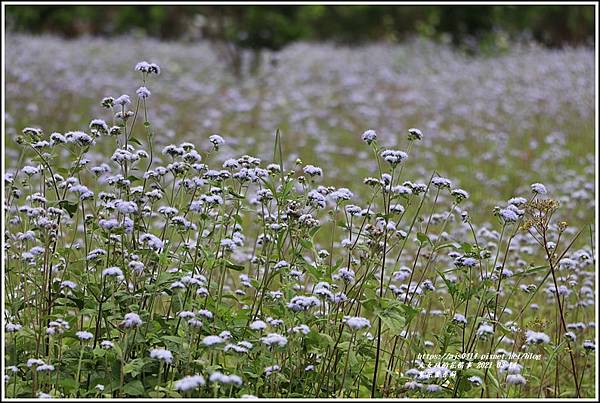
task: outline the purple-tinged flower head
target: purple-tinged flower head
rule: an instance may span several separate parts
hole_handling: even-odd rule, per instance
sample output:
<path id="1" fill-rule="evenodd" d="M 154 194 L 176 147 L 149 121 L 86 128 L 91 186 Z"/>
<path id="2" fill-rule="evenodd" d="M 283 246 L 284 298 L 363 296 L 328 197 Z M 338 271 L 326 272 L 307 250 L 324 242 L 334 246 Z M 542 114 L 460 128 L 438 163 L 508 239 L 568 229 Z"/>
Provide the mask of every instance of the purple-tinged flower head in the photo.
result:
<path id="1" fill-rule="evenodd" d="M 451 321 L 457 324 L 467 325 L 467 319 L 464 315 L 457 313 L 456 313 Z"/>
<path id="2" fill-rule="evenodd" d="M 313 294 L 314 294 L 322 298 L 330 298 L 332 297 L 331 286 L 329 283 L 325 282 L 320 282 L 314 287 Z"/>
<path id="3" fill-rule="evenodd" d="M 510 199 L 509 199 L 507 203 L 510 205 L 513 205 L 517 207 L 521 207 L 523 205 L 527 203 L 527 199 L 526 199 L 522 197 L 514 197 Z"/>
<path id="4" fill-rule="evenodd" d="M 131 100 L 129 96 L 125 94 L 123 94 L 114 101 L 115 104 L 124 107 L 130 104 L 131 104 Z"/>
<path id="5" fill-rule="evenodd" d="M 45 363 L 43 360 L 34 358 L 30 358 L 29 360 L 28 358 L 26 365 L 31 368 L 31 367 L 36 366 L 44 365 Z"/>
<path id="6" fill-rule="evenodd" d="M 501 373 L 516 374 L 520 374 L 523 367 L 522 365 L 515 362 L 501 361 L 498 364 L 499 372 Z"/>
<path id="7" fill-rule="evenodd" d="M 191 311 L 182 311 L 177 314 L 178 318 L 187 319 L 195 318 L 195 313 Z"/>
<path id="8" fill-rule="evenodd" d="M 408 158 L 408 156 L 405 152 L 397 150 L 385 150 L 379 155 L 387 162 L 394 167 L 395 166 L 401 163 Z"/>
<path id="9" fill-rule="evenodd" d="M 519 220 L 519 217 L 516 212 L 510 209 L 506 208 L 507 209 L 501 209 L 498 213 L 499 215 L 506 224 L 513 223 Z"/>
<path id="10" fill-rule="evenodd" d="M 113 107 L 115 103 L 115 99 L 112 97 L 104 97 L 101 102 L 101 104 L 104 108 L 109 109 Z"/>
<path id="11" fill-rule="evenodd" d="M 479 377 L 477 376 L 472 376 L 466 379 L 473 384 L 479 386 L 483 384 L 483 380 Z"/>
<path id="12" fill-rule="evenodd" d="M 60 133 L 56 132 L 55 132 L 51 134 L 50 137 L 51 144 L 63 144 L 67 143 L 67 138 L 66 140 L 65 136 Z"/>
<path id="13" fill-rule="evenodd" d="M 51 372 L 55 370 L 55 368 L 53 365 L 49 364 L 43 364 L 39 366 L 36 369 L 37 372 Z"/>
<path id="14" fill-rule="evenodd" d="M 160 75 L 160 67 L 155 63 L 149 63 L 146 61 L 141 61 L 143 62 L 138 62 L 135 67 L 135 70 L 143 73 Z"/>
<path id="15" fill-rule="evenodd" d="M 22 325 L 18 324 L 13 324 L 15 323 L 8 322 L 7 324 L 6 322 L 5 328 L 6 332 L 11 333 L 15 333 L 22 329 Z"/>
<path id="16" fill-rule="evenodd" d="M 413 141 L 417 140 L 420 141 L 424 138 L 423 137 L 422 131 L 416 128 L 411 128 L 409 129 L 408 130 L 408 139 L 409 141 Z"/>
<path id="17" fill-rule="evenodd" d="M 437 176 L 432 179 L 432 184 L 440 189 L 444 188 L 448 188 L 448 189 L 452 186 L 452 182 L 449 179 Z"/>
<path id="18" fill-rule="evenodd" d="M 458 189 L 452 189 L 451 194 L 454 198 L 456 202 L 456 203 L 460 203 L 464 200 L 469 198 L 469 193 L 462 189 L 456 188 Z"/>
<path id="19" fill-rule="evenodd" d="M 61 282 L 60 285 L 61 288 L 65 288 L 73 290 L 77 287 L 77 284 L 75 282 L 67 280 L 65 280 Z"/>
<path id="20" fill-rule="evenodd" d="M 105 340 L 100 343 L 101 348 L 106 349 L 110 349 L 114 347 L 114 343 L 110 341 L 106 340 Z"/>
<path id="21" fill-rule="evenodd" d="M 275 346 L 284 347 L 287 343 L 287 339 L 286 337 L 276 333 L 271 333 L 261 338 L 262 343 L 268 346 Z"/>
<path id="22" fill-rule="evenodd" d="M 168 350 L 161 348 L 155 348 L 157 349 L 152 349 L 150 352 L 150 357 L 153 358 L 157 359 L 164 362 L 168 364 L 171 364 L 173 360 L 173 356 L 171 352 Z"/>
<path id="23" fill-rule="evenodd" d="M 290 333 L 301 333 L 305 335 L 309 334 L 311 330 L 310 331 L 310 327 L 305 324 L 301 324 L 299 325 L 294 327 L 290 329 L 289 330 Z"/>
<path id="24" fill-rule="evenodd" d="M 140 86 L 136 91 L 137 96 L 141 99 L 145 99 L 149 97 L 150 97 L 151 93 L 145 86 Z"/>
<path id="25" fill-rule="evenodd" d="M 537 332 L 529 330 L 526 333 L 526 343 L 529 344 L 546 344 L 550 342 L 550 340 L 549 336 L 542 332 Z"/>
<path id="26" fill-rule="evenodd" d="M 506 381 L 508 384 L 515 385 L 524 385 L 526 384 L 526 380 L 522 375 L 518 374 L 511 374 L 506 377 Z"/>
<path id="27" fill-rule="evenodd" d="M 370 328 L 371 324 L 369 320 L 363 317 L 349 317 L 345 319 L 346 326 L 347 325 L 351 330 L 355 331 L 360 330 L 366 328 Z"/>
<path id="28" fill-rule="evenodd" d="M 145 265 L 144 264 L 143 262 L 135 260 L 128 263 L 128 268 L 133 272 L 137 274 L 141 274 L 144 270 Z"/>
<path id="29" fill-rule="evenodd" d="M 42 129 L 38 128 L 27 127 L 23 129 L 22 132 L 24 135 L 31 136 L 32 138 L 37 140 L 38 139 L 43 135 L 43 133 Z"/>
<path id="30" fill-rule="evenodd" d="M 149 71 L 150 65 L 151 64 L 146 61 L 140 61 L 142 62 L 138 62 L 135 67 L 135 70 L 138 71 L 146 73 Z"/>
<path id="31" fill-rule="evenodd" d="M 423 385 L 415 380 L 411 380 L 413 381 L 407 381 L 404 385 L 405 388 L 409 390 L 413 390 L 420 389 Z"/>
<path id="32" fill-rule="evenodd" d="M 222 337 L 215 335 L 210 335 L 203 338 L 202 343 L 206 346 L 210 347 L 224 342 L 224 340 Z"/>
<path id="33" fill-rule="evenodd" d="M 136 203 L 132 201 L 116 200 L 114 204 L 115 207 L 120 213 L 125 214 L 132 214 L 138 211 L 138 207 Z"/>
<path id="34" fill-rule="evenodd" d="M 531 189 L 533 193 L 543 195 L 547 194 L 547 190 L 545 186 L 543 184 L 539 183 L 534 183 L 531 185 Z"/>
<path id="35" fill-rule="evenodd" d="M 53 321 L 49 322 L 48 327 L 46 333 L 50 335 L 58 334 L 62 334 L 67 330 L 71 327 L 70 326 L 68 322 L 67 322 L 63 319 L 60 318 Z"/>
<path id="36" fill-rule="evenodd" d="M 346 213 L 350 215 L 351 216 L 355 216 L 359 215 L 362 210 L 362 208 L 358 206 L 349 204 L 350 205 L 346 205 L 345 208 Z"/>
<path id="37" fill-rule="evenodd" d="M 199 320 L 194 318 L 195 319 L 189 319 L 187 322 L 188 326 L 195 329 L 199 329 L 203 326 L 203 322 Z"/>
<path id="38" fill-rule="evenodd" d="M 82 146 L 86 146 L 90 145 L 95 144 L 95 140 L 88 134 L 81 131 L 72 131 L 65 133 L 65 138 L 68 143 L 76 144 Z"/>
<path id="39" fill-rule="evenodd" d="M 355 272 L 351 269 L 343 267 L 339 269 L 337 273 L 331 277 L 335 280 L 341 280 L 347 283 L 351 283 L 354 282 L 355 274 Z"/>
<path id="40" fill-rule="evenodd" d="M 329 196 L 332 200 L 336 202 L 336 203 L 343 200 L 345 201 L 350 200 L 352 199 L 354 195 L 353 194 L 349 189 L 345 188 L 340 188 L 330 193 Z"/>
<path id="41" fill-rule="evenodd" d="M 361 137 L 363 141 L 370 145 L 371 143 L 377 139 L 377 135 L 375 131 L 371 129 L 369 129 L 363 133 Z"/>
<path id="42" fill-rule="evenodd" d="M 138 314 L 132 312 L 125 314 L 123 322 L 121 322 L 121 325 L 125 328 L 132 328 L 141 326 L 143 322 Z"/>
<path id="43" fill-rule="evenodd" d="M 478 263 L 477 259 L 470 257 L 460 256 L 454 260 L 454 264 L 458 267 L 467 267 L 471 268 L 476 266 Z"/>
<path id="44" fill-rule="evenodd" d="M 252 330 L 256 330 L 261 331 L 265 329 L 266 329 L 267 325 L 264 321 L 260 320 L 257 320 L 250 323 L 249 328 Z"/>
<path id="45" fill-rule="evenodd" d="M 37 167 L 31 166 L 25 166 L 20 170 L 23 172 L 27 175 L 30 176 L 35 175 L 41 172 L 41 169 Z"/>
<path id="46" fill-rule="evenodd" d="M 214 372 L 210 375 L 209 380 L 212 383 L 219 383 L 231 385 L 241 386 L 243 383 L 242 379 L 239 376 L 231 374 L 232 375 L 225 375 L 220 372 L 216 371 L 217 372 Z"/>
<path id="47" fill-rule="evenodd" d="M 486 339 L 486 338 L 494 333 L 494 330 L 492 326 L 486 323 L 482 323 L 479 327 L 476 332 L 477 337 L 481 339 Z"/>
<path id="48" fill-rule="evenodd" d="M 208 319 L 212 319 L 214 315 L 213 314 L 211 311 L 204 309 L 202 309 L 198 311 L 198 315 L 201 316 L 202 316 Z"/>
<path id="49" fill-rule="evenodd" d="M 228 352 L 232 350 L 236 352 L 237 353 L 247 353 L 248 351 L 248 349 L 238 344 L 230 344 L 232 343 L 225 345 L 223 349 L 224 352 Z"/>
<path id="50" fill-rule="evenodd" d="M 147 245 L 152 249 L 156 251 L 157 251 L 161 250 L 164 246 L 164 244 L 162 240 L 154 235 L 149 233 L 146 233 L 141 235 L 139 239 L 141 243 L 143 243 Z"/>
<path id="51" fill-rule="evenodd" d="M 78 331 L 77 333 L 76 331 L 76 336 L 82 341 L 88 341 L 93 339 L 94 337 L 95 336 L 91 333 L 87 331 Z"/>
<path id="52" fill-rule="evenodd" d="M 436 393 L 440 391 L 442 387 L 436 384 L 428 384 L 430 385 L 426 385 L 425 390 L 428 393 Z"/>
<path id="53" fill-rule="evenodd" d="M 107 124 L 104 120 L 99 119 L 95 119 L 90 122 L 89 127 L 92 132 L 96 131 L 98 133 L 104 135 L 108 135 L 109 133 L 109 128 Z"/>
<path id="54" fill-rule="evenodd" d="M 324 196 L 316 190 L 312 190 L 307 194 L 309 204 L 312 206 L 319 208 L 324 208 L 326 205 L 326 200 L 325 196 Z"/>
<path id="55" fill-rule="evenodd" d="M 175 390 L 185 392 L 196 389 L 201 386 L 204 386 L 206 383 L 204 378 L 200 375 L 194 375 L 192 376 L 187 376 L 175 382 Z"/>
<path id="56" fill-rule="evenodd" d="M 218 150 L 220 146 L 221 146 L 225 144 L 225 139 L 224 141 L 223 137 L 218 134 L 214 134 L 209 137 L 209 140 L 212 144 L 215 150 Z"/>
<path id="57" fill-rule="evenodd" d="M 275 365 L 267 367 L 264 369 L 264 373 L 267 377 L 276 372 L 279 372 L 281 369 L 282 368 L 278 365 Z"/>
<path id="58" fill-rule="evenodd" d="M 319 306 L 320 302 L 318 298 L 313 296 L 296 296 L 291 299 L 290 303 L 287 304 L 288 308 L 296 312 L 301 311 L 306 311 L 311 308 Z"/>
<path id="59" fill-rule="evenodd" d="M 123 277 L 123 273 L 121 269 L 117 267 L 111 267 L 104 269 L 102 272 L 102 276 L 105 277 L 114 277 L 121 278 Z"/>
<path id="60" fill-rule="evenodd" d="M 312 165 L 309 164 L 304 167 L 303 170 L 304 173 L 311 176 L 311 177 L 318 176 L 323 176 L 323 170 L 319 167 Z"/>

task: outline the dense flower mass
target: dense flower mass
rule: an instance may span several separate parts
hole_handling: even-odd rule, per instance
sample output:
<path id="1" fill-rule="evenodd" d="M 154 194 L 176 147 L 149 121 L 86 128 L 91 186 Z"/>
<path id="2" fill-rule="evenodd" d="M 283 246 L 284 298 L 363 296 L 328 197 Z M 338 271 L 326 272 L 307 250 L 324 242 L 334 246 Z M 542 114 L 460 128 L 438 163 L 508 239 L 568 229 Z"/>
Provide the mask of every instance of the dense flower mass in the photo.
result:
<path id="1" fill-rule="evenodd" d="M 242 70 L 241 86 L 230 89 L 212 53 L 156 44 L 151 55 L 162 63 L 128 63 L 128 72 L 112 80 L 105 69 L 89 69 L 96 57 L 119 70 L 118 57 L 98 46 L 84 63 L 68 56 L 69 67 L 45 59 L 44 75 L 37 74 L 25 55 L 12 51 L 7 72 L 14 82 L 30 83 L 36 95 L 24 104 L 30 86 L 9 84 L 8 133 L 12 137 L 4 181 L 6 226 L 5 389 L 8 397 L 118 398 L 347 397 L 408 398 L 499 397 L 582 397 L 592 396 L 595 290 L 595 246 L 578 233 L 590 223 L 594 188 L 588 154 L 556 178 L 543 169 L 550 160 L 559 167 L 580 151 L 568 141 L 573 126 L 585 130 L 590 111 L 591 59 L 586 51 L 572 49 L 550 54 L 538 49 L 516 50 L 493 61 L 465 59 L 433 43 L 345 50 L 301 44 L 281 51 L 281 63 L 264 63 L 255 81 Z M 57 108 L 47 125 L 25 127 L 27 121 L 42 122 L 48 106 L 38 102 L 51 75 L 67 91 L 86 86 L 96 103 Z M 121 95 L 123 81 L 135 75 L 138 84 L 125 86 L 135 96 Z M 441 352 L 463 357 L 442 362 L 427 356 Z M 474 354 L 502 357 L 486 368 Z M 538 354 L 545 358 L 522 361 L 514 353 Z M 526 133 L 517 145 L 508 133 Z M 352 51 L 369 56 L 356 63 Z M 421 128 L 400 127 L 420 120 Z M 267 141 L 265 133 L 284 127 Z"/>

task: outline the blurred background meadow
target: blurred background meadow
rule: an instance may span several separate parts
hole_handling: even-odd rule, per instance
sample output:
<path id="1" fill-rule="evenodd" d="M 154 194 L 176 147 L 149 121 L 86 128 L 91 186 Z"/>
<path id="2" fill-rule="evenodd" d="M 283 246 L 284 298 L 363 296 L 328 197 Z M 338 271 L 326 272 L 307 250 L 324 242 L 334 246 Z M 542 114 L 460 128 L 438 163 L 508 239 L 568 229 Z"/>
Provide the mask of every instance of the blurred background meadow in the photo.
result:
<path id="1" fill-rule="evenodd" d="M 92 118 L 110 118 L 100 104 L 102 97 L 133 93 L 138 85 L 133 67 L 140 59 L 160 64 L 163 74 L 153 82 L 150 106 L 159 146 L 188 140 L 209 147 L 208 136 L 217 132 L 229 140 L 219 159 L 248 154 L 270 159 L 276 129 L 281 129 L 286 160 L 317 164 L 324 167 L 326 184 L 345 187 L 374 171 L 374 160 L 360 144 L 360 134 L 367 129 L 376 130 L 383 145 L 398 146 L 410 127 L 420 128 L 425 136 L 424 144 L 413 153 L 419 163 L 411 164 L 412 174 L 427 178 L 434 169 L 471 193 L 472 216 L 488 217 L 495 203 L 527 190 L 531 182 L 541 182 L 572 211 L 574 223 L 584 225 L 593 222 L 594 192 L 594 6 L 372 6 L 368 5 L 222 6 L 82 6 L 29 6 L 11 5 L 6 7 L 6 164 L 9 169 L 19 158 L 14 138 L 26 126 L 42 127 L 46 132 L 85 129 Z"/>

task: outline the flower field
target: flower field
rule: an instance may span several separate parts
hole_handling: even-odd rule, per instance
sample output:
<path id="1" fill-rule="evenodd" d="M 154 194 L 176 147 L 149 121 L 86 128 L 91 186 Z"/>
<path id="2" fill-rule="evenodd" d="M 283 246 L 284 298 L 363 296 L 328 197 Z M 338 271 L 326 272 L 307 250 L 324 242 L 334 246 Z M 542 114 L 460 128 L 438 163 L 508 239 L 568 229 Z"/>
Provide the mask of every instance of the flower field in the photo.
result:
<path id="1" fill-rule="evenodd" d="M 521 45 L 494 56 L 469 56 L 444 45 L 416 40 L 400 45 L 373 45 L 351 48 L 299 43 L 276 53 L 262 52 L 260 67 L 254 72 L 248 59 L 241 76 L 232 75 L 214 48 L 205 43 L 172 43 L 136 38 L 67 40 L 10 34 L 6 40 L 4 220 L 4 396 L 71 398 L 300 398 L 592 397 L 596 395 L 596 278 L 594 145 L 594 52 L 587 48 L 553 50 Z"/>

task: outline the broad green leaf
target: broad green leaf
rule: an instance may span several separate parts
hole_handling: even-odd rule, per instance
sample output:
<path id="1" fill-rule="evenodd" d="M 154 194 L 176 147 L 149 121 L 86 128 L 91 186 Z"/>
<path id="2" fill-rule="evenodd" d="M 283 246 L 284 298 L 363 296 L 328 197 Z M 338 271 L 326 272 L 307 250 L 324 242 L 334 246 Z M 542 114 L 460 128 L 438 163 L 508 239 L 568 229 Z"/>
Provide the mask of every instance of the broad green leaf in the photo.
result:
<path id="1" fill-rule="evenodd" d="M 145 390 L 144 386 L 140 380 L 134 380 L 124 385 L 123 390 L 125 394 L 132 396 L 141 396 L 144 394 Z"/>

